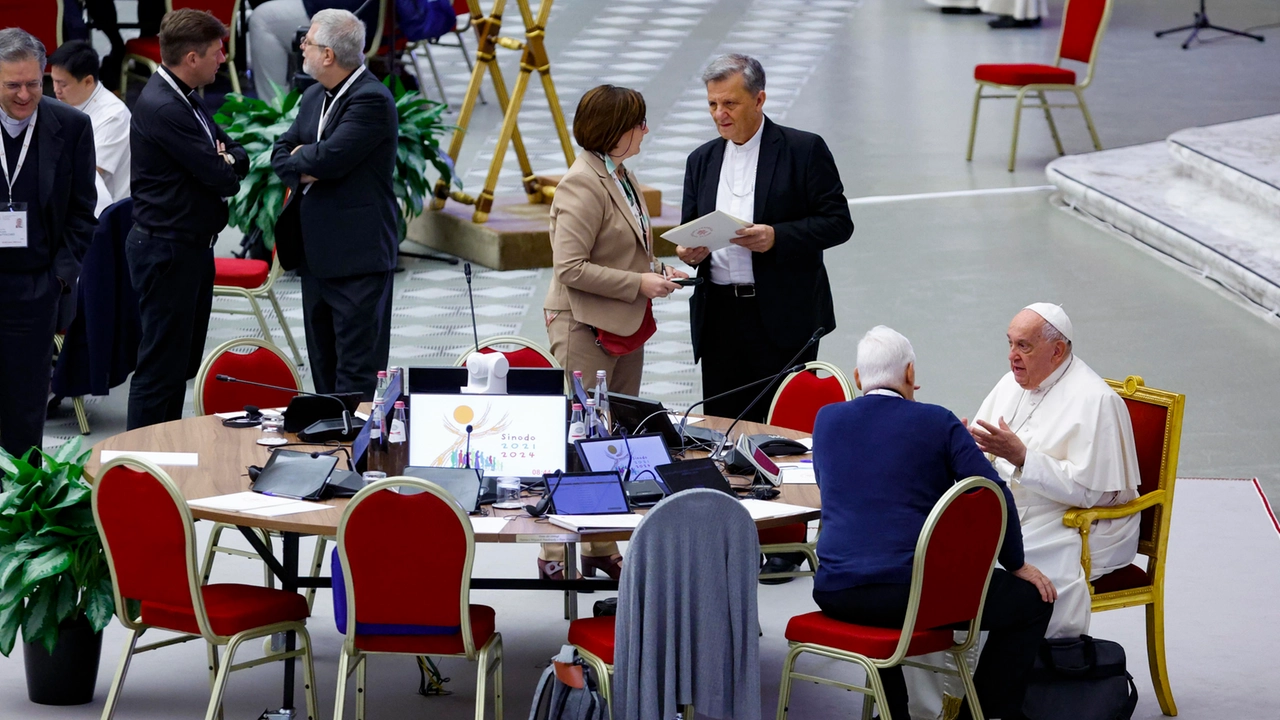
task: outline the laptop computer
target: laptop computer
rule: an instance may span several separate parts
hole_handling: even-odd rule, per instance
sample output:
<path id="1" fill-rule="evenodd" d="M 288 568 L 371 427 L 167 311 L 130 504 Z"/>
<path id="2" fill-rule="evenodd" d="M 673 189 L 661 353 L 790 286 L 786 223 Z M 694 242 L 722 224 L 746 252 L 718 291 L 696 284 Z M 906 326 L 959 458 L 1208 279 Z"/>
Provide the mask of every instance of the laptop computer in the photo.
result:
<path id="1" fill-rule="evenodd" d="M 552 497 L 551 502 L 554 514 L 562 515 L 591 515 L 632 513 L 619 475 L 616 471 L 602 472 L 563 473 L 558 476 L 551 474 L 544 477 Z"/>
<path id="2" fill-rule="evenodd" d="M 658 432 L 628 437 L 593 438 L 575 441 L 576 450 L 584 468 L 594 472 L 616 471 L 621 474 L 625 491 L 632 506 L 649 506 L 657 503 L 667 494 L 667 490 L 656 473 L 655 468 L 660 465 L 669 464 L 673 460 L 663 437 Z"/>
<path id="3" fill-rule="evenodd" d="M 615 423 L 621 425 L 631 433 L 640 434 L 647 432 L 655 432 L 661 434 L 669 448 L 682 449 L 717 444 L 724 438 L 722 433 L 690 425 L 686 425 L 684 437 L 672 421 L 665 406 L 661 402 L 618 393 L 609 392 L 610 408 Z"/>
<path id="4" fill-rule="evenodd" d="M 658 466 L 656 471 L 672 494 L 685 490 L 697 488 L 707 488 L 721 491 L 735 498 L 737 495 L 713 460 L 706 458 L 698 458 L 670 464 Z"/>
<path id="5" fill-rule="evenodd" d="M 428 481 L 440 486 L 448 492 L 468 514 L 479 513 L 481 489 L 481 473 L 478 469 L 439 467 L 418 467 L 410 466 L 405 468 L 404 475 Z"/>

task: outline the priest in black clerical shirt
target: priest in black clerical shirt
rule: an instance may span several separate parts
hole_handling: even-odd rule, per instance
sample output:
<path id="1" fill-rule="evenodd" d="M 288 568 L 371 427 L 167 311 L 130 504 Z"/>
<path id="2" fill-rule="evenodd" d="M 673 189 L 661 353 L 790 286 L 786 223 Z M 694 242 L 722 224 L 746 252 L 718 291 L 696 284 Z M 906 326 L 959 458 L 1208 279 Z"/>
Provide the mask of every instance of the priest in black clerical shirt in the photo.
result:
<path id="1" fill-rule="evenodd" d="M 42 98 L 42 79 L 46 63 L 44 44 L 20 28 L 0 29 L 0 163 L 3 167 L 0 201 L 0 447 L 20 458 L 33 447 L 41 448 L 51 369 L 51 354 L 59 296 L 73 288 L 79 273 L 80 261 L 89 247 L 96 222 L 93 211 L 96 202 L 94 137 L 88 116 L 52 98 Z"/>
<path id="2" fill-rule="evenodd" d="M 211 308 L 214 276 L 213 244 L 229 218 L 225 199 L 235 195 L 249 168 L 248 154 L 216 125 L 195 89 L 212 82 L 225 57 L 221 43 L 228 29 L 208 12 L 184 9 L 167 14 L 161 24 L 159 39 L 163 64 L 147 82 L 134 108 L 131 123 L 131 189 L 134 202 L 134 224 L 125 244 L 132 285 L 139 296 L 142 330 L 137 366 L 130 388 L 127 425 L 130 430 L 181 418 L 186 380 L 196 375 L 203 353 Z"/>

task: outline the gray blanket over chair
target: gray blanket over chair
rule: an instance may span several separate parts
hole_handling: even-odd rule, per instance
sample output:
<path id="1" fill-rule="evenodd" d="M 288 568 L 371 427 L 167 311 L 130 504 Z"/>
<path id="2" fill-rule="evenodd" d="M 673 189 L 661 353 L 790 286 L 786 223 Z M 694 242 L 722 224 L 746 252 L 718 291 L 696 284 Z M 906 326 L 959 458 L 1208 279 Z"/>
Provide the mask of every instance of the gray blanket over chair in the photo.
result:
<path id="1" fill-rule="evenodd" d="M 747 511 L 734 498 L 715 490 L 697 489 L 670 496 L 657 505 L 638 526 L 627 553 L 620 582 L 613 687 L 613 720 L 672 720 L 681 706 L 692 703 L 699 715 L 740 720 L 760 719 L 759 630 L 757 607 L 758 533 Z"/>

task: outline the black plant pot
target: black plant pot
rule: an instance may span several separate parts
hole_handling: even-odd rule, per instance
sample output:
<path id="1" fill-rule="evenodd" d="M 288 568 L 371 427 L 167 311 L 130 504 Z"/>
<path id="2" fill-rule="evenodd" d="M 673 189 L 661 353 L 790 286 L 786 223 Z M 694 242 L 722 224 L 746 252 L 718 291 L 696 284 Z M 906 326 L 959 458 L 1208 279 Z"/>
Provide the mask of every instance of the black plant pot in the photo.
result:
<path id="1" fill-rule="evenodd" d="M 102 632 L 93 632 L 87 617 L 80 615 L 61 624 L 59 628 L 59 637 L 51 656 L 40 642 L 24 642 L 24 660 L 29 699 L 35 703 L 47 705 L 78 705 L 92 702 L 96 683 L 102 644 Z"/>

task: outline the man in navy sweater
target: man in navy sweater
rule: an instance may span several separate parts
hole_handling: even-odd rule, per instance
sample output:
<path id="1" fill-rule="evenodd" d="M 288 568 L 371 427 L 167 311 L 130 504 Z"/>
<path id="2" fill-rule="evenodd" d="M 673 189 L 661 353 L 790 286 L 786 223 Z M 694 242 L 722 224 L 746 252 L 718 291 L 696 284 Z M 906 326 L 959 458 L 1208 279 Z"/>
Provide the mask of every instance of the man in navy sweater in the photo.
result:
<path id="1" fill-rule="evenodd" d="M 855 382 L 865 394 L 855 400 L 826 406 L 817 415 L 814 431 L 815 468 L 822 498 L 823 527 L 818 546 L 820 562 L 814 583 L 813 598 L 825 614 L 842 621 L 879 627 L 901 628 L 907 607 L 915 546 L 920 532 L 935 504 L 955 482 L 974 475 L 989 478 L 1002 489 L 1009 512 L 999 563 L 990 581 L 981 627 L 990 631 L 974 679 L 980 702 L 989 718 L 1019 719 L 1028 674 L 1050 619 L 1056 592 L 1051 582 L 1035 567 L 1024 562 L 1021 532 L 1012 495 L 955 414 L 939 406 L 914 402 L 915 354 L 907 338 L 889 328 L 878 325 L 859 341 Z M 893 718 L 909 718 L 907 691 L 901 667 L 880 671 Z M 968 705 L 964 704 L 960 717 L 968 717 Z"/>

